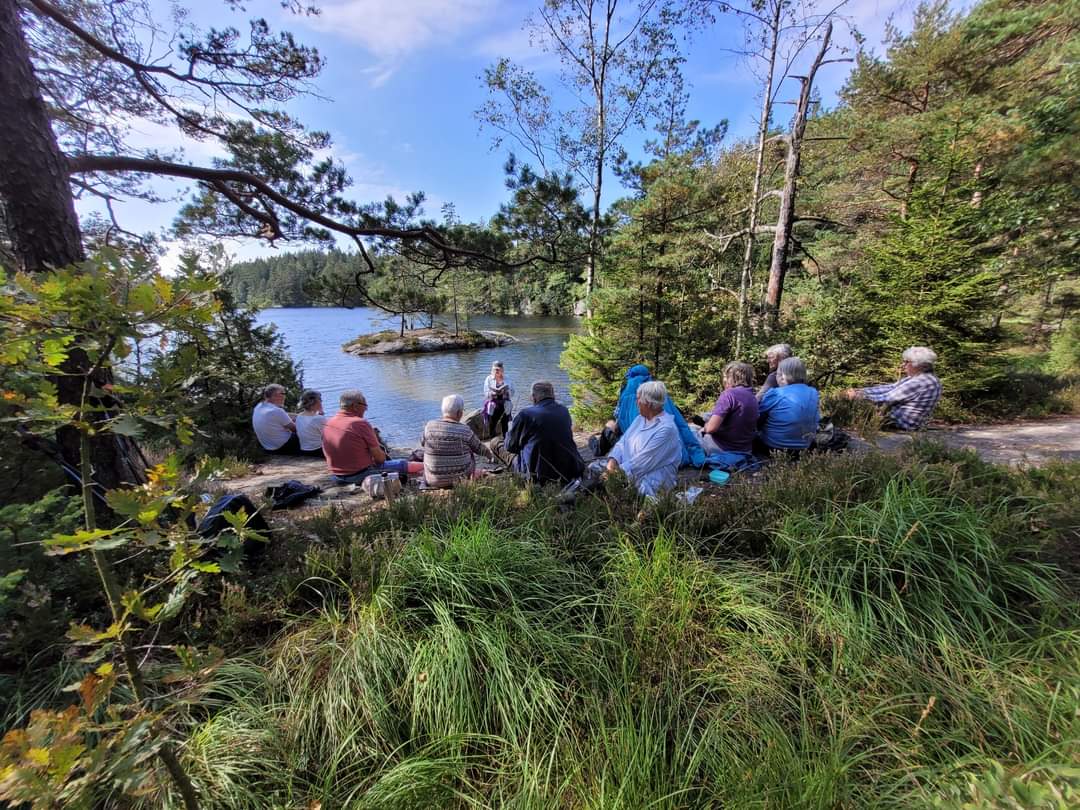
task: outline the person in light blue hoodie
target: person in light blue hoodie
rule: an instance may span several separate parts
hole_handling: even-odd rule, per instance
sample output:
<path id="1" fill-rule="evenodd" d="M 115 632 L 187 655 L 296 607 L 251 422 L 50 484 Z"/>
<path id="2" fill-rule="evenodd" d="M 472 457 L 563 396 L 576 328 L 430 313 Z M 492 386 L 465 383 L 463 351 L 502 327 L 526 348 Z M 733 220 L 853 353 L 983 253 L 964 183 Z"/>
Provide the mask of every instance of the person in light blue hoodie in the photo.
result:
<path id="1" fill-rule="evenodd" d="M 777 369 L 778 387 L 768 390 L 759 402 L 758 438 L 755 444 L 755 450 L 763 455 L 775 450 L 789 451 L 797 453 L 808 448 L 816 435 L 820 419 L 818 390 L 806 384 L 807 374 L 805 364 L 798 357 L 790 357 L 781 361 Z"/>
<path id="2" fill-rule="evenodd" d="M 638 363 L 628 369 L 625 375 L 625 382 L 619 396 L 614 415 L 618 434 L 625 434 L 639 414 L 637 403 L 637 391 L 641 384 L 653 380 L 647 366 Z M 682 414 L 672 401 L 670 396 L 666 396 L 663 409 L 671 415 L 678 431 L 683 449 L 680 465 L 700 467 L 705 464 L 705 454 L 697 437 L 690 428 Z"/>

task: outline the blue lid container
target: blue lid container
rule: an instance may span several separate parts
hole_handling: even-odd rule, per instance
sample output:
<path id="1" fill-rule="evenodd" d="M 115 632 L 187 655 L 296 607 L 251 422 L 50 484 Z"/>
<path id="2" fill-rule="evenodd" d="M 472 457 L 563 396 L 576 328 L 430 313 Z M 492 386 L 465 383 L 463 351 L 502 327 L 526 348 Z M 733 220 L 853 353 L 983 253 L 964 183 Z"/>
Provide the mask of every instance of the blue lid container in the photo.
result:
<path id="1" fill-rule="evenodd" d="M 719 469 L 713 469 L 709 475 L 709 481 L 714 484 L 719 485 L 723 485 L 727 483 L 731 475 L 726 471 Z"/>

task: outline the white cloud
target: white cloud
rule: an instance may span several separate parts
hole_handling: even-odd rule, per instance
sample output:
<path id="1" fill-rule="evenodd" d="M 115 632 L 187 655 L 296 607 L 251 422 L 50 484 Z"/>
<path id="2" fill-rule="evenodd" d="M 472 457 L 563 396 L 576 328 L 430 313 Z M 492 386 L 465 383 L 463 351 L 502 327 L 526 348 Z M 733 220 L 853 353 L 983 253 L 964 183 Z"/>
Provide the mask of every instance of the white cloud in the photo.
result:
<path id="1" fill-rule="evenodd" d="M 327 34 L 341 36 L 361 44 L 372 54 L 386 62 L 425 47 L 437 40 L 447 42 L 468 28 L 488 17 L 497 6 L 496 0 L 330 0 L 322 5 L 322 14 L 309 20 L 315 29 Z"/>

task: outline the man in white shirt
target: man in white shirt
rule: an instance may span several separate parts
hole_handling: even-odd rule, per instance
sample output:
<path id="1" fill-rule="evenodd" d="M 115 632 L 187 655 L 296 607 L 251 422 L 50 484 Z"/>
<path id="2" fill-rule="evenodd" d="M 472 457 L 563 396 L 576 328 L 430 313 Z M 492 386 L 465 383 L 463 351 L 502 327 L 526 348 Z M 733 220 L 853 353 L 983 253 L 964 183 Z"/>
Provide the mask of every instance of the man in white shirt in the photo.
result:
<path id="1" fill-rule="evenodd" d="M 682 442 L 673 417 L 663 409 L 668 392 L 662 382 L 651 381 L 640 384 L 636 396 L 639 414 L 609 453 L 607 469 L 610 473 L 620 469 L 635 483 L 641 494 L 651 499 L 656 498 L 661 491 L 672 488 L 677 483 L 677 471 L 682 458 Z"/>
<path id="2" fill-rule="evenodd" d="M 257 439 L 265 451 L 272 454 L 291 455 L 298 455 L 302 453 L 299 441 L 296 434 L 296 426 L 294 420 L 283 408 L 285 400 L 285 388 L 278 384 L 269 384 L 262 391 L 262 401 L 255 406 L 252 416 L 252 423 Z"/>

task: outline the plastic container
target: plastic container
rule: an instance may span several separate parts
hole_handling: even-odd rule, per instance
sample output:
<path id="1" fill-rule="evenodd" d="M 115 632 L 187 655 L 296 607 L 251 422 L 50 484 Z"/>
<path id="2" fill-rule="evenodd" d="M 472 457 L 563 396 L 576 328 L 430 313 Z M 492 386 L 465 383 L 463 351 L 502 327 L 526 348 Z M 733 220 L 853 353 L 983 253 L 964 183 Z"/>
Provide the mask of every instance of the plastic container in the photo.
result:
<path id="1" fill-rule="evenodd" d="M 724 470 L 714 469 L 709 474 L 709 481 L 713 484 L 721 486 L 726 484 L 730 477 L 730 473 Z"/>

